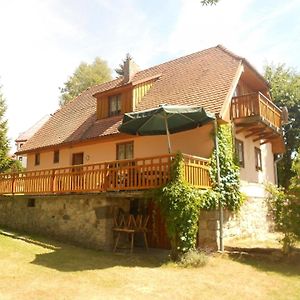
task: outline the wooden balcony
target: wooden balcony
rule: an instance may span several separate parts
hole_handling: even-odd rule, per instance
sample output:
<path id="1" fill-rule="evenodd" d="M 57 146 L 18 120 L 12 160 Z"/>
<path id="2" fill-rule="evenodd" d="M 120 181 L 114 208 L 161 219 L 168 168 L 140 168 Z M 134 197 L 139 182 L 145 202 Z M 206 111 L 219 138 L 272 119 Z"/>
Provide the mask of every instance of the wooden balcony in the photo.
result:
<path id="1" fill-rule="evenodd" d="M 130 191 L 152 189 L 165 185 L 170 179 L 170 166 L 174 155 L 165 155 L 131 160 L 123 160 L 107 162 L 97 164 L 73 166 L 62 168 L 14 173 L 0 174 L 0 195 L 42 195 L 72 193 L 95 193 L 111 191 Z M 188 155 L 184 155 L 185 177 L 187 181 L 197 188 L 205 189 L 210 187 L 209 171 L 208 160 L 203 158 Z"/>
<path id="2" fill-rule="evenodd" d="M 275 152 L 280 152 L 284 151 L 281 126 L 282 126 L 282 111 L 269 99 L 260 92 L 253 93 L 235 97 L 232 98 L 231 109 L 231 117 L 236 126 L 236 134 L 245 131 L 246 133 L 245 137 L 253 137 L 253 141 L 259 141 L 263 144 L 270 142 L 276 146 Z"/>

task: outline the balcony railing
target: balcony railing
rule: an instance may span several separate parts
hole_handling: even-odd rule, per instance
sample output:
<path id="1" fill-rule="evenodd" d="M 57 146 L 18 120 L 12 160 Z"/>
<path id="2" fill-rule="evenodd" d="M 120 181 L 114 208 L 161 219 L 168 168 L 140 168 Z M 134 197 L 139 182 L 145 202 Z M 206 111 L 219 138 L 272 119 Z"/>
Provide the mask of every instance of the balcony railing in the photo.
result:
<path id="1" fill-rule="evenodd" d="M 32 171 L 14 173 L 0 174 L 0 194 L 16 194 L 33 195 L 73 193 L 94 192 L 143 190 L 155 188 L 165 185 L 170 179 L 170 172 L 171 162 L 175 155 L 164 155 L 139 159 L 114 161 L 95 164 L 73 166 L 62 168 Z M 203 158 L 188 155 L 184 155 L 184 166 L 186 180 L 194 186 L 198 188 L 209 188 L 210 184 L 208 160 Z"/>
<path id="2" fill-rule="evenodd" d="M 238 119 L 257 116 L 266 121 L 277 129 L 281 128 L 282 119 L 281 118 L 281 111 L 275 104 L 262 94 L 259 92 L 255 92 L 257 93 L 253 93 L 235 97 L 232 98 L 231 113 L 233 120 Z"/>

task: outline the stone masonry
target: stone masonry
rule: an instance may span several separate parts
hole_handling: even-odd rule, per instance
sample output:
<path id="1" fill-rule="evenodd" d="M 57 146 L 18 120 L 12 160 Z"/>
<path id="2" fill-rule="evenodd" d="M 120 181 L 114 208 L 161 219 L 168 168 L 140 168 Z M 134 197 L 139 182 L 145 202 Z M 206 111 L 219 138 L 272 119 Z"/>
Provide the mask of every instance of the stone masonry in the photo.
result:
<path id="1" fill-rule="evenodd" d="M 224 209 L 223 237 L 225 241 L 234 237 L 250 237 L 263 238 L 269 231 L 271 224 L 265 197 L 248 197 L 238 213 L 234 213 Z M 219 237 L 219 232 L 220 228 L 219 223 L 219 211 L 201 211 L 199 223 L 199 246 L 202 248 L 207 248 L 215 250 L 218 249 Z"/>
<path id="2" fill-rule="evenodd" d="M 67 241 L 87 247 L 97 249 L 107 249 L 112 247 L 113 239 L 112 229 L 113 223 L 113 212 L 115 208 L 121 208 L 127 213 L 129 209 L 129 199 L 120 197 L 110 197 L 105 194 L 85 194 L 81 195 L 76 195 L 28 197 L 22 196 L 10 197 L 6 196 L 0 198 L 0 226 L 13 229 L 24 232 L 36 233 L 52 237 L 58 240 Z"/>

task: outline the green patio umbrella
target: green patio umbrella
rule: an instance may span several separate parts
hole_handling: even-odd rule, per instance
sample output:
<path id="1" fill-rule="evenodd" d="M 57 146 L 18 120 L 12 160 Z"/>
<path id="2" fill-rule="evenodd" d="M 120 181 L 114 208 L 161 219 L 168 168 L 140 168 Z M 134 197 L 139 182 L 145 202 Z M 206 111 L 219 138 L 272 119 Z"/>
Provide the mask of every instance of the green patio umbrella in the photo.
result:
<path id="1" fill-rule="evenodd" d="M 125 113 L 122 123 L 118 129 L 121 132 L 133 135 L 139 135 L 143 136 L 148 135 L 167 135 L 169 154 L 171 152 L 170 134 L 192 129 L 203 125 L 215 119 L 214 115 L 205 111 L 204 108 L 200 107 L 179 105 L 161 105 L 157 108 L 135 112 Z"/>

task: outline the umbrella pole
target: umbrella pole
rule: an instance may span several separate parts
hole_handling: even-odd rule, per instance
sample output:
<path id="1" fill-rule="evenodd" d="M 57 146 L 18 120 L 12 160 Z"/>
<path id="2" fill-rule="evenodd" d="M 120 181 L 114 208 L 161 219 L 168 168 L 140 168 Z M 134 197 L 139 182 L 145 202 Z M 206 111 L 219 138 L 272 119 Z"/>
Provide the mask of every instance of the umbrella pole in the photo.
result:
<path id="1" fill-rule="evenodd" d="M 221 180 L 220 168 L 219 153 L 218 133 L 218 129 L 217 116 L 214 121 L 215 141 L 216 156 L 217 174 L 217 178 L 218 186 L 220 186 Z M 220 232 L 219 237 L 219 251 L 223 252 L 224 251 L 223 234 L 223 207 L 221 202 L 219 199 L 219 228 Z"/>
<path id="2" fill-rule="evenodd" d="M 167 115 L 165 113 L 164 117 L 166 130 L 168 142 L 168 149 L 170 155 L 171 153 L 171 148 L 170 135 L 168 125 L 167 119 Z"/>

